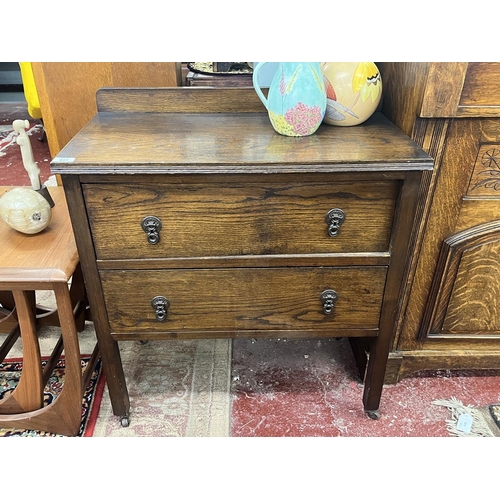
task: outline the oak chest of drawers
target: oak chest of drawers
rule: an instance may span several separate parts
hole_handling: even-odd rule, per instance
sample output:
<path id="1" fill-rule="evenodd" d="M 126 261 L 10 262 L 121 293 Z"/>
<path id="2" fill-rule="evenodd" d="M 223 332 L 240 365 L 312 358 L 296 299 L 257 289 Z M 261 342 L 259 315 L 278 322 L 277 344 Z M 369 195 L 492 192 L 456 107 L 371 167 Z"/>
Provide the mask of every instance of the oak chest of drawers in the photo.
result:
<path id="1" fill-rule="evenodd" d="M 423 222 L 421 212 L 433 163 L 431 158 L 382 115 L 375 115 L 364 125 L 347 129 L 323 125 L 313 136 L 297 138 L 276 135 L 253 89 L 174 88 L 170 89 L 101 89 L 98 94 L 98 114 L 52 161 L 53 172 L 62 174 L 114 411 L 127 423 L 129 403 L 116 340 L 239 337 L 345 337 L 368 340 L 371 347 L 365 378 L 364 409 L 370 417 L 377 418 L 388 352 L 409 283 L 409 270 Z"/>

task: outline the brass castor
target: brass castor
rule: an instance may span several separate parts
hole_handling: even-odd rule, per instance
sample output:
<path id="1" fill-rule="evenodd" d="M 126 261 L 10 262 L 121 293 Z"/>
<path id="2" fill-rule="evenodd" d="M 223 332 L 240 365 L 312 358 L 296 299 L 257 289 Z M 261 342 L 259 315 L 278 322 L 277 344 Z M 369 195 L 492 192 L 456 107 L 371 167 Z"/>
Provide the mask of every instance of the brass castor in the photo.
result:
<path id="1" fill-rule="evenodd" d="M 380 414 L 378 410 L 366 410 L 365 412 L 366 414 L 370 419 L 377 420 L 380 418 Z"/>

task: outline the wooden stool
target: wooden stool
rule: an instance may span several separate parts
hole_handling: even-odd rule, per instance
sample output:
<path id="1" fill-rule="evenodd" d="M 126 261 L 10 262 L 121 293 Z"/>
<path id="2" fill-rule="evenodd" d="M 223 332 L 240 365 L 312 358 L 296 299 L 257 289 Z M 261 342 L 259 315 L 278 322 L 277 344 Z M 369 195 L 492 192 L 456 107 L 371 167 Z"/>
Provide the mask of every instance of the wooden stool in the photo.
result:
<path id="1" fill-rule="evenodd" d="M 0 220 L 0 330 L 8 334 L 0 348 L 0 363 L 4 360 L 17 338 L 21 335 L 23 350 L 23 367 L 19 383 L 12 393 L 0 401 L 0 428 L 12 428 L 31 429 L 72 436 L 77 435 L 81 423 L 82 399 L 99 354 L 97 344 L 83 374 L 77 331 L 83 330 L 86 316 L 88 312 L 86 296 L 77 250 L 64 194 L 63 187 L 50 187 L 49 191 L 55 202 L 49 226 L 41 233 L 30 235 L 19 233 Z M 53 403 L 43 407 L 43 390 L 64 348 L 65 358 L 65 377 L 62 390 Z M 61 335 L 44 369 L 42 363 L 37 328 L 46 325 L 61 326 Z M 36 305 L 35 290 L 53 290 L 58 308 L 52 311 Z M 0 196 L 11 188 L 0 187 Z M 71 279 L 71 290 L 68 284 Z"/>

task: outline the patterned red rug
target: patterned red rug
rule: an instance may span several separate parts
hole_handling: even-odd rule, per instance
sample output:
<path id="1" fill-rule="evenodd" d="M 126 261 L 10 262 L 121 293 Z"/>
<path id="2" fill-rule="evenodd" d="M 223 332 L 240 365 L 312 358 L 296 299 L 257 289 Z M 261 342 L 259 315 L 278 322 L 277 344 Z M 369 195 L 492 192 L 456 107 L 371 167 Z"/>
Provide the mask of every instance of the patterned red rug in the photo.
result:
<path id="1" fill-rule="evenodd" d="M 101 360 L 99 359 L 91 376 L 89 384 L 84 393 L 82 408 L 82 419 L 78 436 L 81 437 L 89 437 L 93 435 L 94 430 L 102 398 L 105 382 L 105 378 L 102 372 Z M 22 359 L 12 359 L 0 364 L 0 400 L 13 391 L 19 380 L 22 368 Z M 61 391 L 64 382 L 65 360 L 61 358 L 49 379 L 44 391 L 44 406 L 52 403 Z M 0 437 L 58 437 L 59 435 L 47 432 L 21 429 L 0 429 Z M 82 358 L 82 370 L 84 370 L 90 358 L 88 355 Z"/>
<path id="2" fill-rule="evenodd" d="M 225 437 L 229 436 L 230 416 L 230 396 L 229 392 L 231 360 L 231 343 L 226 339 L 202 340 L 187 339 L 171 341 L 152 340 L 145 343 L 130 341 L 120 342 L 120 350 L 131 403 L 130 414 L 130 426 L 121 427 L 118 417 L 114 416 L 109 395 L 109 390 L 105 389 L 99 414 L 93 435 L 95 437 Z"/>

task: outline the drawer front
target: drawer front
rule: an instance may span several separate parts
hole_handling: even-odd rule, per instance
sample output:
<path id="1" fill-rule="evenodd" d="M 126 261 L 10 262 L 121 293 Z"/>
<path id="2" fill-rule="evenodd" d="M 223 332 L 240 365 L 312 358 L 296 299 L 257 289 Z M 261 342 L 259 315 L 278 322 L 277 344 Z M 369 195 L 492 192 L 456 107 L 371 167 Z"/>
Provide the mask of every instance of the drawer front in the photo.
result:
<path id="1" fill-rule="evenodd" d="M 100 272 L 111 329 L 115 333 L 162 332 L 186 332 L 193 331 L 216 332 L 250 330 L 265 330 L 303 331 L 327 332 L 337 329 L 377 329 L 386 275 L 386 267 L 377 267 L 329 268 L 253 268 L 143 271 L 104 271 Z M 337 299 L 328 315 L 328 298 L 322 298 L 323 291 L 332 289 L 337 293 Z M 164 304 L 152 305 L 152 300 L 158 296 L 168 299 L 168 307 Z M 162 322 L 162 306 L 167 313 Z"/>
<path id="2" fill-rule="evenodd" d="M 349 252 L 382 252 L 388 250 L 398 188 L 398 181 L 320 183 L 288 182 L 239 182 L 213 183 L 208 178 L 206 182 L 185 184 L 175 183 L 157 186 L 131 182 L 127 184 L 84 184 L 84 193 L 98 259 L 188 258 L 193 257 L 216 256 L 306 254 Z M 148 233 L 141 226 L 143 218 L 154 216 L 161 222 L 161 230 L 152 227 L 153 241 L 156 233 L 160 240 L 153 244 L 148 241 Z M 335 219 L 327 223 L 327 214 L 333 209 L 340 209 L 346 215 L 335 236 L 329 235 L 329 229 L 335 226 Z"/>

